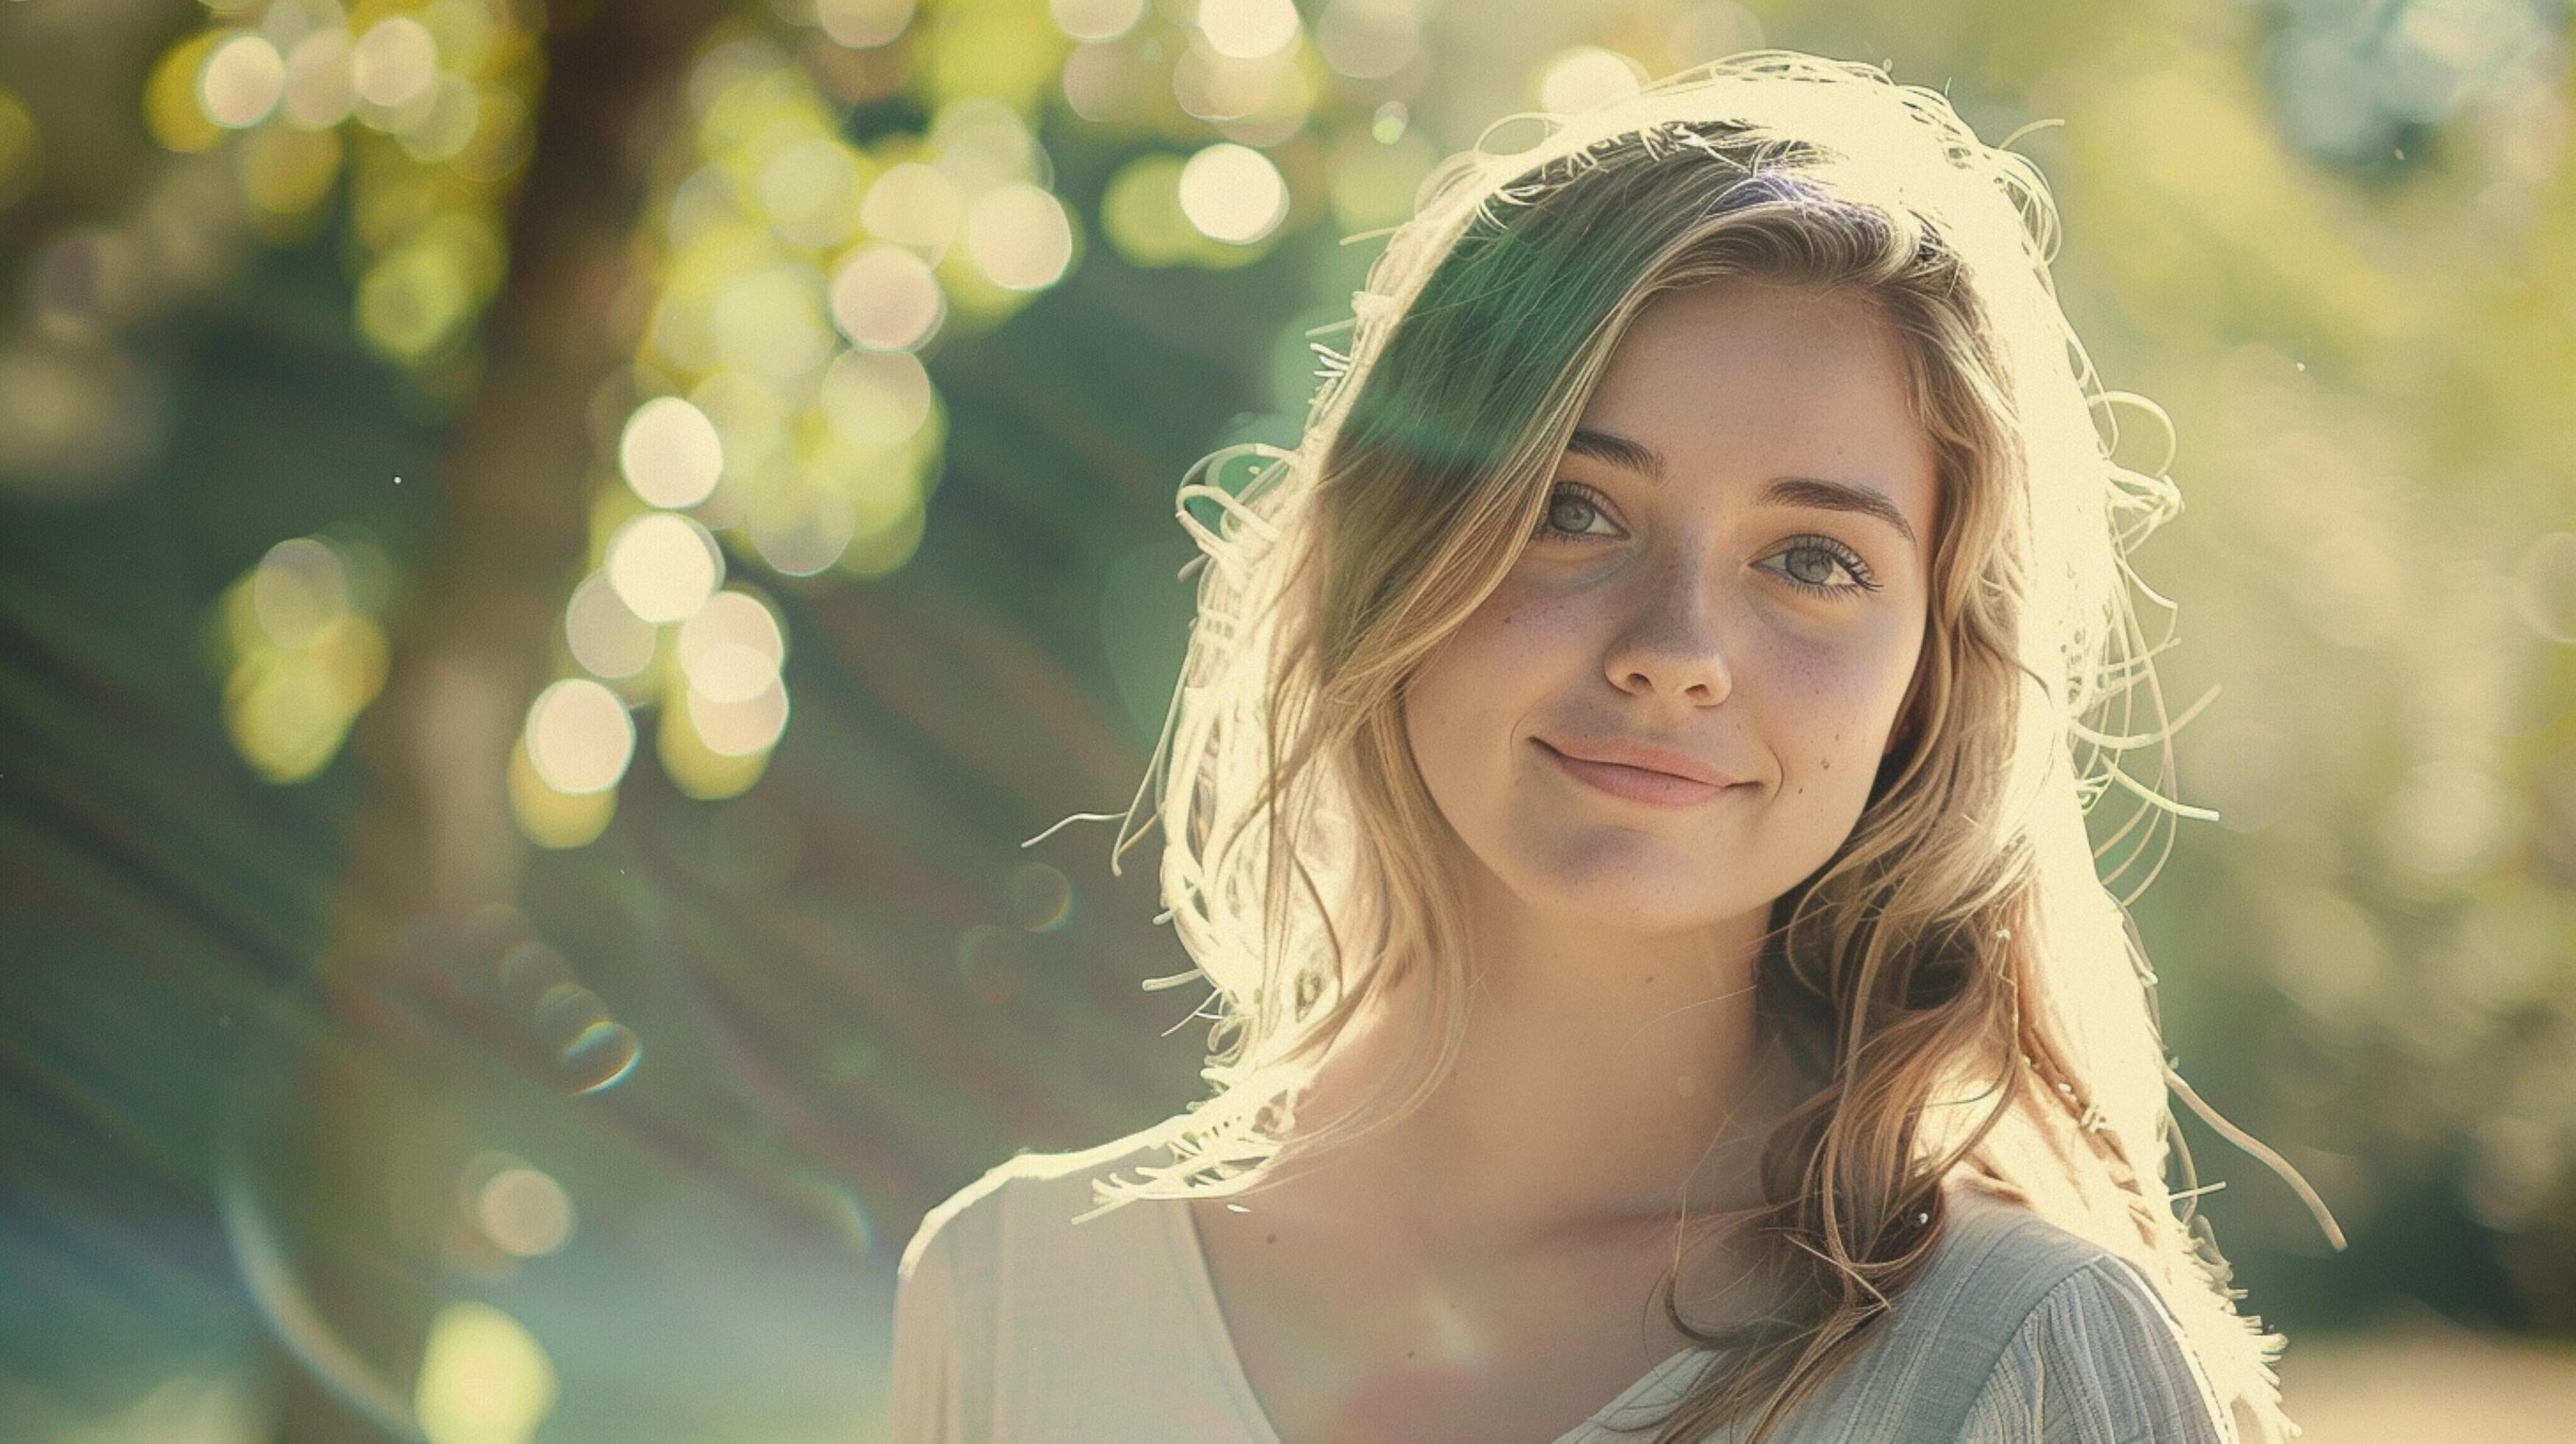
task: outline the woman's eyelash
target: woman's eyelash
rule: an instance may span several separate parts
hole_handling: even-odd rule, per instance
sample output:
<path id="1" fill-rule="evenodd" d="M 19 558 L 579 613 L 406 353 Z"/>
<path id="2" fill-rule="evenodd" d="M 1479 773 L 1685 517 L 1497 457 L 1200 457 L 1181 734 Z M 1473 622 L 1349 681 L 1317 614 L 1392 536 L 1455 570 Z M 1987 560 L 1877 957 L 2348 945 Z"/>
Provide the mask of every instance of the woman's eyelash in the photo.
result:
<path id="1" fill-rule="evenodd" d="M 1797 538 L 1775 555 L 1789 555 L 1801 552 L 1821 552 L 1833 558 L 1853 579 L 1853 585 L 1841 586 L 1808 582 L 1784 571 L 1780 573 L 1791 585 L 1808 592 L 1821 595 L 1851 595 L 1877 591 L 1881 586 L 1858 555 L 1842 544 L 1828 537 L 1810 535 Z"/>
<path id="2" fill-rule="evenodd" d="M 1880 585 L 1860 556 L 1845 545 L 1829 537 L 1814 534 L 1798 537 L 1775 555 L 1790 555 L 1802 552 L 1822 553 L 1832 558 L 1854 580 L 1847 586 L 1807 581 L 1784 570 L 1774 569 L 1792 586 L 1812 594 L 1828 596 L 1862 594 L 1878 590 Z M 1566 541 L 1610 539 L 1586 528 L 1568 529 L 1558 526 L 1558 510 L 1570 501 L 1585 507 L 1593 517 L 1606 520 L 1606 511 L 1598 492 L 1576 481 L 1555 483 L 1536 528 L 1539 537 Z"/>
<path id="3" fill-rule="evenodd" d="M 1568 499 L 1579 502 L 1590 510 L 1594 516 L 1606 519 L 1604 500 L 1597 491 L 1580 483 L 1562 481 L 1554 484 L 1541 514 L 1536 530 L 1539 535 L 1569 540 L 1597 535 L 1587 530 L 1563 530 L 1556 527 L 1557 511 Z"/>

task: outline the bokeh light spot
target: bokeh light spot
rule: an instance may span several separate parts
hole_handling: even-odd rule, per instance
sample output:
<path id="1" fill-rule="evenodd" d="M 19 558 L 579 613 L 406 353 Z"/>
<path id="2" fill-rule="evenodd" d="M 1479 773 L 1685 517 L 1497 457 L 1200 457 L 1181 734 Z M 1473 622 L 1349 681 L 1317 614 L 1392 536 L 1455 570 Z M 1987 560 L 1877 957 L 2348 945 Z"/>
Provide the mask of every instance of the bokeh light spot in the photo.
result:
<path id="1" fill-rule="evenodd" d="M 679 621 L 695 613 L 723 581 L 722 553 L 704 527 L 691 519 L 663 511 L 636 517 L 619 530 L 607 547 L 607 572 L 619 597 L 639 619 L 656 624 Z"/>
<path id="2" fill-rule="evenodd" d="M 574 796 L 604 791 L 617 785 L 632 759 L 636 732 L 626 704 L 598 681 L 576 678 L 559 680 L 541 692 L 530 708 L 524 736 L 530 759 L 540 779 L 555 791 Z"/>
<path id="3" fill-rule="evenodd" d="M 832 278 L 829 308 L 836 325 L 857 345 L 885 351 L 914 349 L 930 338 L 944 317 L 945 299 L 934 274 L 921 257 L 896 245 L 872 245 L 855 251 Z"/>
<path id="4" fill-rule="evenodd" d="M 743 522 L 756 549 L 770 569 L 783 575 L 802 576 L 819 573 L 841 559 L 855 534 L 855 515 L 846 495 L 791 485 L 774 489 L 753 501 Z"/>
<path id="5" fill-rule="evenodd" d="M 698 504 L 712 491 L 724 467 L 724 447 L 716 429 L 705 413 L 686 399 L 660 395 L 643 402 L 631 415 L 620 436 L 619 457 L 622 474 L 639 497 L 656 507 L 679 508 Z"/>
<path id="6" fill-rule="evenodd" d="M 540 847 L 559 850 L 581 847 L 600 837 L 615 814 L 618 792 L 614 788 L 578 795 L 564 793 L 550 786 L 535 770 L 524 729 L 510 750 L 505 777 L 505 790 L 513 818 L 523 835 Z"/>
<path id="7" fill-rule="evenodd" d="M 732 701 L 713 699 L 691 685 L 685 703 L 692 729 L 708 750 L 722 757 L 745 757 L 771 749 L 782 735 L 791 709 L 783 682 L 773 674 L 765 687 L 748 698 Z"/>
<path id="8" fill-rule="evenodd" d="M 356 709 L 351 703 L 352 690 L 364 690 L 358 701 L 361 706 L 382 677 L 383 641 L 372 625 L 352 618 L 353 639 L 374 644 L 355 659 L 365 669 L 354 689 L 317 650 L 273 652 L 237 668 L 227 685 L 223 710 L 228 730 L 241 756 L 268 781 L 281 784 L 304 780 L 318 773 L 337 753 Z"/>
<path id="9" fill-rule="evenodd" d="M 473 298 L 463 259 L 424 227 L 423 237 L 384 256 L 365 273 L 357 290 L 356 319 L 361 336 L 382 353 L 400 361 L 415 362 L 432 355 L 455 335 L 470 314 Z"/>
<path id="10" fill-rule="evenodd" d="M 1052 285 L 1063 276 L 1072 256 L 1071 224 L 1060 202 L 1049 191 L 1029 183 L 1000 186 L 977 200 L 965 224 L 968 253 L 988 278 L 1009 290 L 1032 291 Z"/>
<path id="11" fill-rule="evenodd" d="M 337 132 L 268 126 L 250 136 L 241 154 L 241 175 L 245 196 L 261 211 L 274 218 L 305 216 L 326 197 L 339 174 L 344 151 Z"/>
<path id="12" fill-rule="evenodd" d="M 1100 220 L 1104 233 L 1124 259 L 1136 266 L 1170 266 L 1188 259 L 1200 239 L 1179 203 L 1178 181 L 1185 163 L 1177 156 L 1155 152 L 1128 162 L 1113 176 L 1102 198 Z"/>
<path id="13" fill-rule="evenodd" d="M 199 96 L 207 118 L 222 127 L 241 130 L 258 124 L 274 110 L 283 92 L 286 75 L 285 62 L 268 38 L 247 32 L 224 40 L 211 52 L 199 77 Z"/>
<path id="14" fill-rule="evenodd" d="M 676 654 L 694 692 L 716 703 L 750 702 L 777 682 L 785 653 L 784 635 L 775 617 L 759 600 L 742 591 L 720 591 L 680 629 Z"/>
<path id="15" fill-rule="evenodd" d="M 760 172 L 757 189 L 761 205 L 780 234 L 799 244 L 817 246 L 833 245 L 847 236 L 860 219 L 852 201 L 860 180 L 859 163 L 849 149 L 835 140 L 817 136 L 797 140 L 778 148 Z"/>
<path id="16" fill-rule="evenodd" d="M 541 1344 L 513 1318 L 488 1304 L 461 1300 L 444 1307 L 433 1319 L 416 1385 L 415 1408 L 421 1430 L 433 1444 L 512 1444 L 529 1439 L 557 1404 L 559 1384 L 555 1368 Z"/>
<path id="17" fill-rule="evenodd" d="M 1186 113 L 1203 120 L 1222 122 L 1244 121 L 1282 111 L 1295 112 L 1298 119 L 1310 103 L 1293 62 L 1295 52 L 1284 49 L 1275 54 L 1252 59 L 1227 56 L 1204 42 L 1188 49 L 1173 68 L 1170 87 L 1174 99 Z M 1293 121 L 1286 132 L 1270 125 L 1261 125 L 1265 143 L 1277 143 L 1295 129 Z"/>
<path id="18" fill-rule="evenodd" d="M 933 121 L 930 140 L 937 153 L 935 167 L 958 187 L 961 197 L 973 198 L 1002 185 L 1018 182 L 1038 183 L 1051 179 L 1051 163 L 1022 116 L 1010 106 L 987 96 L 966 96 L 945 104 Z"/>
<path id="19" fill-rule="evenodd" d="M 2385 855 L 2420 874 L 2436 877 L 2480 873 L 2497 863 L 2521 829 L 2522 810 L 2517 799 L 2491 769 L 2463 759 L 2441 758 L 2416 765 L 2386 800 L 2380 819 L 2379 842 Z"/>
<path id="20" fill-rule="evenodd" d="M 899 569 L 916 554 L 926 533 L 926 508 L 917 496 L 880 525 L 853 536 L 837 561 L 842 569 L 852 575 L 864 578 L 880 577 Z"/>
<path id="21" fill-rule="evenodd" d="M 314 537 L 298 537 L 276 543 L 263 557 L 252 578 L 252 601 L 261 629 L 271 644 L 285 649 L 307 646 L 328 622 L 344 613 L 349 606 L 348 576 L 341 558 L 328 544 Z"/>
<path id="22" fill-rule="evenodd" d="M 1129 41 L 1086 41 L 1075 45 L 1061 68 L 1060 88 L 1068 110 L 1085 120 L 1103 124 L 1135 119 L 1145 107 L 1140 97 L 1159 75 L 1140 43 Z"/>
<path id="23" fill-rule="evenodd" d="M 871 234 L 883 240 L 916 246 L 937 254 L 954 238 L 963 214 L 964 201 L 953 180 L 934 165 L 909 160 L 889 168 L 872 183 L 862 203 L 861 220 Z"/>
<path id="24" fill-rule="evenodd" d="M 900 37 L 911 22 L 915 11 L 915 0 L 815 0 L 816 23 L 835 43 L 852 48 L 871 48 L 884 45 Z"/>
<path id="25" fill-rule="evenodd" d="M 762 749 L 738 756 L 719 753 L 711 749 L 697 732 L 691 709 L 676 697 L 666 707 L 655 729 L 658 754 L 673 787 L 687 797 L 708 801 L 737 797 L 755 784 L 765 771 L 773 750 Z"/>
<path id="26" fill-rule="evenodd" d="M 1062 871 L 1046 863 L 1031 861 L 1021 865 L 1010 875 L 1005 888 L 1008 908 L 1014 920 L 1025 930 L 1032 932 L 1050 932 L 1062 929 L 1071 916 L 1073 896 L 1071 883 Z"/>
<path id="27" fill-rule="evenodd" d="M 641 1042 L 630 1029 L 613 1020 L 603 1018 L 588 1023 L 560 1048 L 558 1062 L 566 1088 L 577 1095 L 601 1092 L 625 1080 L 641 1061 Z"/>
<path id="28" fill-rule="evenodd" d="M 462 153 L 475 136 L 481 116 L 481 97 L 475 85 L 461 76 L 451 74 L 440 76 L 424 102 L 404 112 L 398 139 L 404 150 L 417 160 L 434 163 L 448 161 Z"/>
<path id="29" fill-rule="evenodd" d="M 1421 20 L 1413 0 L 1330 0 L 1318 22 L 1317 46 L 1330 68 L 1354 79 L 1371 80 L 1392 76 L 1412 62 L 1421 49 Z"/>
<path id="30" fill-rule="evenodd" d="M 650 664 L 656 652 L 659 634 L 657 628 L 637 617 L 619 596 L 605 573 L 593 573 L 576 588 L 566 607 L 565 624 L 566 642 L 576 662 L 595 676 L 614 679 L 634 676 Z"/>
<path id="31" fill-rule="evenodd" d="M 560 1251 L 573 1233 L 574 1216 L 570 1197 L 554 1178 L 535 1168 L 522 1165 L 502 1168 L 482 1184 L 475 1197 L 475 1218 L 489 1238 L 502 1249 L 520 1258 L 539 1257 Z"/>
<path id="32" fill-rule="evenodd" d="M 1560 114 L 1574 114 L 1636 97 L 1646 77 L 1641 66 L 1628 57 L 1600 46 L 1575 46 L 1553 57 L 1543 68 L 1536 88 L 1541 109 Z"/>
<path id="33" fill-rule="evenodd" d="M 866 446 L 882 446 L 901 442 L 915 435 L 930 416 L 934 390 L 920 359 L 905 351 L 849 351 L 835 358 L 817 390 L 817 405 L 830 427 L 850 441 Z"/>
<path id="34" fill-rule="evenodd" d="M 826 361 L 835 344 L 824 315 L 821 274 L 811 265 L 795 259 L 758 267 L 724 281 L 709 317 L 718 355 L 727 367 L 757 375 L 783 379 L 804 376 Z"/>
<path id="35" fill-rule="evenodd" d="M 1050 0 L 1049 11 L 1056 24 L 1070 38 L 1086 41 L 1112 40 L 1132 29 L 1144 13 L 1145 0 Z"/>
<path id="36" fill-rule="evenodd" d="M 208 118 L 199 83 L 207 57 L 224 38 L 224 31 L 204 31 L 173 46 L 157 60 L 145 84 L 142 97 L 145 121 L 155 140 L 169 150 L 185 153 L 205 150 L 223 137 L 225 130 Z"/>
<path id="37" fill-rule="evenodd" d="M 1382 145 L 1394 145 L 1409 132 L 1411 118 L 1409 109 L 1403 101 L 1391 100 L 1380 105 L 1373 114 L 1367 133 L 1374 140 Z"/>
<path id="38" fill-rule="evenodd" d="M 1673 19 L 1665 34 L 1665 47 L 1674 68 L 1693 67 L 1762 45 L 1764 33 L 1760 20 L 1736 0 L 1707 0 L 1689 7 Z"/>
<path id="39" fill-rule="evenodd" d="M 718 483 L 749 484 L 780 451 L 791 409 L 772 382 L 726 369 L 712 372 L 691 391 L 689 399 L 711 422 L 721 442 L 724 469 Z"/>
<path id="40" fill-rule="evenodd" d="M 1196 21 L 1209 46 L 1220 54 L 1239 59 L 1254 59 L 1272 55 L 1294 41 L 1300 33 L 1299 17 L 1291 0 L 1200 0 Z"/>
<path id="41" fill-rule="evenodd" d="M 336 755 L 355 716 L 373 701 L 383 684 L 389 661 L 387 641 L 374 617 L 386 599 L 381 556 L 364 536 L 300 537 L 281 542 L 224 592 L 216 611 L 216 634 L 230 669 L 224 685 L 223 718 L 237 751 L 267 782 L 292 783 L 315 775 Z"/>
<path id="42" fill-rule="evenodd" d="M 437 42 L 431 31 L 416 18 L 398 14 L 376 22 L 359 38 L 351 53 L 351 86 L 358 99 L 386 110 L 398 110 L 424 97 L 436 80 L 438 68 Z"/>
<path id="43" fill-rule="evenodd" d="M 1235 245 L 1248 245 L 1268 235 L 1287 214 L 1288 196 L 1284 179 L 1268 157 L 1249 147 L 1228 142 L 1205 147 L 1184 164 L 1177 183 L 1180 207 L 1192 225 L 1209 238 Z"/>
<path id="44" fill-rule="evenodd" d="M 334 26 L 319 28 L 297 41 L 284 57 L 283 106 L 285 117 L 296 126 L 318 130 L 336 125 L 348 115 L 354 101 L 352 86 L 352 44 L 346 31 Z"/>

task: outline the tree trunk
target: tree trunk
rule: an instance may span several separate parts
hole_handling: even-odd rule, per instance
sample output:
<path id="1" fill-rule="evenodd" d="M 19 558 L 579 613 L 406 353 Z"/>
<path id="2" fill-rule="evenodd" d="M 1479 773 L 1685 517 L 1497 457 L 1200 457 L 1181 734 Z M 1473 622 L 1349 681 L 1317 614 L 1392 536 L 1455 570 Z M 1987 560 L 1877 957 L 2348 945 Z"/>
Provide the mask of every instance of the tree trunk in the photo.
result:
<path id="1" fill-rule="evenodd" d="M 643 5 L 558 4 L 545 37 L 546 73 L 535 144 L 510 223 L 510 273 L 487 321 L 486 367 L 439 484 L 447 526 L 411 585 L 388 686 L 352 739 L 371 791 L 347 838 L 347 869 L 315 976 L 311 1045 L 291 1050 L 279 1177 L 288 1178 L 297 1274 L 318 1318 L 387 1399 L 408 1403 L 439 1290 L 442 1245 L 455 1217 L 457 1166 L 469 1146 L 444 1095 L 456 1065 L 388 1033 L 382 1021 L 404 1014 L 403 938 L 415 920 L 513 900 L 522 852 L 504 797 L 504 766 L 528 700 L 542 683 L 570 572 L 583 561 L 592 457 L 588 408 L 595 386 L 630 355 L 630 341 L 605 322 L 635 277 L 633 235 L 643 212 L 651 161 L 677 124 L 692 44 L 726 9 L 718 0 L 660 0 Z M 329 1387 L 307 1366 L 287 1366 L 279 1437 L 297 1440 L 369 1439 L 410 1425 L 349 1401 L 355 1380 Z"/>

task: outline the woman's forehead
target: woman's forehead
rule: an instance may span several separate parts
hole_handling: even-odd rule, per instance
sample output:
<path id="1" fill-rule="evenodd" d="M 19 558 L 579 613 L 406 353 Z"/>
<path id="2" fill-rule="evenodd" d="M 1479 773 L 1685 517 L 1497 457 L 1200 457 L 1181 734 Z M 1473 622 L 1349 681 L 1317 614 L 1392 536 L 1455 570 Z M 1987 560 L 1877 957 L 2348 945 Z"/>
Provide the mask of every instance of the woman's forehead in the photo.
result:
<path id="1" fill-rule="evenodd" d="M 1937 478 L 1932 446 L 1913 410 L 1900 340 L 1865 298 L 1760 284 L 1724 282 L 1658 297 L 1623 337 L 1586 405 L 1567 453 L 1635 472 L 1645 479 L 1691 486 L 1753 487 L 1783 475 L 1804 475 L 1867 486 L 1895 504 L 1917 537 L 1930 536 Z"/>

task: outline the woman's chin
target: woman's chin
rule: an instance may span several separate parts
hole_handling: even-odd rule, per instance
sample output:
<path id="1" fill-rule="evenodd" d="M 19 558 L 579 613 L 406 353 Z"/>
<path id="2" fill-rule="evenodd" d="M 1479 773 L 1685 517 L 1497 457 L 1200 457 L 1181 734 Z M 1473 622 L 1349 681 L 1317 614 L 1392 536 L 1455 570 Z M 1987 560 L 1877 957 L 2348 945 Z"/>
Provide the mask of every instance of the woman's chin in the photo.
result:
<path id="1" fill-rule="evenodd" d="M 1617 931 L 1656 934 L 1683 932 L 1717 923 L 1754 905 L 1704 878 L 1673 876 L 1639 868 L 1595 868 L 1567 871 L 1559 870 L 1527 879 L 1519 891 L 1532 910 Z"/>

